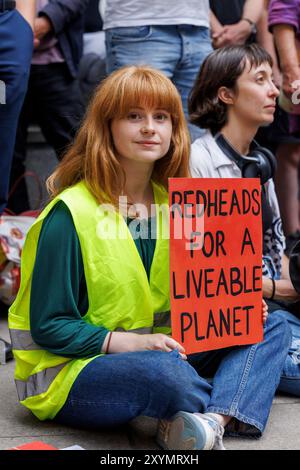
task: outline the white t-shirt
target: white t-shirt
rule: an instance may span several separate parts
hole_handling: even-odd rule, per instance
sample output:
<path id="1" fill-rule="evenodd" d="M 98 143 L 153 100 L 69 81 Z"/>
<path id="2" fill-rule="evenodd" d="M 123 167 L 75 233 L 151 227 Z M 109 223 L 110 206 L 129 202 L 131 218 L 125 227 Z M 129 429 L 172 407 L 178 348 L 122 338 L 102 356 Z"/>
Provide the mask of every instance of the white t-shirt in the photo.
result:
<path id="1" fill-rule="evenodd" d="M 209 27 L 209 0 L 117 0 L 106 0 L 103 20 L 104 24 L 103 29 L 119 27 L 125 27 L 155 25 L 173 25 L 186 24 Z"/>

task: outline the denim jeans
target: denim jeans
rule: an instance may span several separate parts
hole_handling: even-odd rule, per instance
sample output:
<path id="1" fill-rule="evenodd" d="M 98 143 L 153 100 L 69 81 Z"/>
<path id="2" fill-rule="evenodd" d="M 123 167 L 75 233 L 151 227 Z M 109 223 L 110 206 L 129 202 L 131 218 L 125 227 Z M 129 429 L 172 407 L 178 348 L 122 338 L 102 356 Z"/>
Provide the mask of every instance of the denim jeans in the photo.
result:
<path id="1" fill-rule="evenodd" d="M 110 427 L 124 424 L 141 415 L 158 418 L 169 418 L 177 412 L 181 410 L 193 413 L 207 411 L 221 413 L 235 417 L 238 421 L 250 425 L 256 435 L 260 436 L 266 424 L 274 395 L 280 379 L 280 375 L 290 343 L 290 329 L 286 321 L 278 316 L 270 316 L 264 328 L 264 341 L 258 344 L 202 353 L 190 356 L 189 361 L 182 360 L 176 350 L 169 353 L 157 351 L 145 351 L 107 355 L 96 358 L 85 367 L 74 382 L 66 402 L 55 418 L 57 422 L 78 427 L 93 428 Z M 216 370 L 212 385 L 200 375 L 201 371 L 208 372 L 208 368 Z"/>
<path id="2" fill-rule="evenodd" d="M 280 391 L 288 393 L 293 395 L 300 396 L 300 320 L 296 316 L 289 312 L 284 310 L 277 310 L 270 315 L 276 315 L 287 321 L 291 329 L 292 338 L 291 345 L 289 349 L 288 354 L 285 361 L 278 389 Z"/>
<path id="3" fill-rule="evenodd" d="M 205 58 L 212 50 L 209 28 L 189 25 L 162 26 L 151 26 L 129 27 L 113 28 L 106 31 L 107 71 L 109 73 L 125 65 L 136 64 L 145 64 L 150 65 L 164 72 L 173 82 L 179 91 L 181 96 L 184 110 L 186 116 L 188 119 L 187 99 L 201 65 Z M 195 126 L 189 125 L 192 141 L 204 134 L 203 131 Z"/>
<path id="4" fill-rule="evenodd" d="M 6 88 L 6 104 L 0 104 L 0 215 L 6 207 L 9 183 L 10 170 L 12 161 L 18 120 L 21 109 L 26 92 L 31 60 L 33 45 L 33 33 L 30 26 L 19 13 L 15 10 L 0 13 L 0 80 L 5 82 Z"/>

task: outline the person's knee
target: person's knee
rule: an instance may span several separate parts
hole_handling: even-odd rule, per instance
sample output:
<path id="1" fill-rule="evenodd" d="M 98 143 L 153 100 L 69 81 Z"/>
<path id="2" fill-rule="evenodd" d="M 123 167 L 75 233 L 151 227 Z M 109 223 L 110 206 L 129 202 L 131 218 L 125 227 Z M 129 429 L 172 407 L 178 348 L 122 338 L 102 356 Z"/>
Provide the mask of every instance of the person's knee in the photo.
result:
<path id="1" fill-rule="evenodd" d="M 204 408 L 209 395 L 211 386 L 205 380 L 200 377 L 188 362 L 181 359 L 178 353 L 174 351 L 171 353 L 161 353 L 161 359 L 158 366 L 156 376 L 152 386 L 156 393 L 158 393 L 160 398 L 165 397 L 165 401 L 168 402 L 168 409 L 175 412 L 181 409 L 192 412 L 197 411 L 201 408 L 201 402 Z"/>
<path id="2" fill-rule="evenodd" d="M 159 351 L 155 351 L 155 368 L 153 372 L 149 370 L 144 372 L 147 377 L 148 385 L 154 393 L 158 393 L 161 397 L 162 395 L 170 397 L 175 396 L 178 397 L 185 393 L 186 388 L 189 384 L 190 380 L 190 366 L 184 360 L 180 358 L 179 353 L 175 351 L 168 353 Z"/>
<path id="3" fill-rule="evenodd" d="M 169 352 L 171 353 L 156 351 L 157 360 L 155 369 L 155 377 L 152 378 L 159 383 L 160 387 L 170 388 L 174 389 L 176 387 L 180 388 L 181 384 L 186 378 L 186 368 L 183 360 L 177 351 Z"/>
<path id="4" fill-rule="evenodd" d="M 291 328 L 288 322 L 284 317 L 280 315 L 276 315 L 276 311 L 274 314 L 269 315 L 267 322 L 267 328 L 266 333 L 270 336 L 272 340 L 277 341 L 279 344 L 281 349 L 284 350 L 284 349 L 288 350 L 290 346 L 292 338 Z"/>

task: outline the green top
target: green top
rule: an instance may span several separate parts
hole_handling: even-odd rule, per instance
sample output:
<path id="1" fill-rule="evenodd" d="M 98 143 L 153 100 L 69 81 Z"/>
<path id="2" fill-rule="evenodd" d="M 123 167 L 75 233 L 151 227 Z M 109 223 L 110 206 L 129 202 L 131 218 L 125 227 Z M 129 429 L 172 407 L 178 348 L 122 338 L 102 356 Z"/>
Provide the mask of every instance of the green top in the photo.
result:
<path id="1" fill-rule="evenodd" d="M 30 304 L 30 315 L 31 333 L 35 342 L 50 352 L 67 357 L 86 358 L 99 354 L 108 330 L 103 327 L 99 327 L 89 324 L 82 319 L 88 309 L 88 297 L 80 245 L 71 214 L 64 202 L 60 201 L 54 207 L 44 220 L 40 234 L 32 280 Z M 139 220 L 127 219 L 127 224 L 133 238 L 149 279 L 151 266 L 156 244 L 156 238 L 151 236 L 155 228 L 155 218 L 150 218 L 146 220 Z"/>

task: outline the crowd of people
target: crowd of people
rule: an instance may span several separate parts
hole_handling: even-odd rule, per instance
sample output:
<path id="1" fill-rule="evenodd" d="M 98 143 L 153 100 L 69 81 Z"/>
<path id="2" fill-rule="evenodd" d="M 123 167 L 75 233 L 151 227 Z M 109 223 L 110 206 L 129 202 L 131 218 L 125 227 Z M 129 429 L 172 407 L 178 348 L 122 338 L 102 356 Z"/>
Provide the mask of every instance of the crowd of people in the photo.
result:
<path id="1" fill-rule="evenodd" d="M 260 437 L 264 431 L 276 390 L 300 397 L 300 212 L 299 208 L 300 106 L 296 99 L 300 91 L 300 0 L 152 0 L 0 0 L 0 80 L 6 85 L 5 104 L 0 106 L 0 216 L 7 206 L 18 214 L 30 207 L 25 183 L 8 202 L 8 190 L 24 172 L 29 124 L 37 122 L 48 144 L 54 148 L 58 159 L 57 169 L 47 180 L 50 201 L 30 229 L 22 253 L 20 290 L 9 312 L 9 325 L 16 368 L 15 378 L 19 400 L 40 419 L 92 429 L 117 426 L 145 416 L 159 419 L 157 442 L 164 449 L 224 449 L 223 435 Z M 168 203 L 168 177 L 190 177 L 206 178 L 260 177 L 262 192 L 262 280 L 264 338 L 261 343 L 186 356 L 183 346 L 170 336 L 169 243 L 162 235 L 169 224 L 162 213 L 146 217 L 136 207 L 150 208 L 155 203 Z M 99 236 L 102 224 L 114 231 L 120 226 L 126 237 L 114 240 Z M 99 227 L 99 207 L 108 203 L 115 208 L 116 217 L 104 210 Z M 136 237 L 136 222 L 149 228 L 149 237 Z M 127 197 L 128 204 L 120 208 L 119 197 Z"/>

